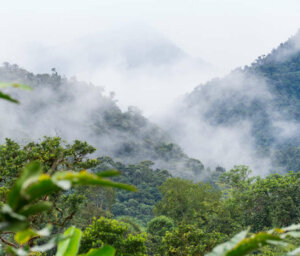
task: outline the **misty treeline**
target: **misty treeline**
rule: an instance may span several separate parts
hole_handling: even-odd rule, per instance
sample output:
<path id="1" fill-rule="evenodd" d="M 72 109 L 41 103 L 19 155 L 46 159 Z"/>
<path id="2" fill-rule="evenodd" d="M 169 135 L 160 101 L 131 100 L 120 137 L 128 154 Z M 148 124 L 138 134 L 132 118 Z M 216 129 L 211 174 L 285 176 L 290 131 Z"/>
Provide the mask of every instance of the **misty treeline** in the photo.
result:
<path id="1" fill-rule="evenodd" d="M 186 95 L 178 105 L 174 115 L 168 115 L 164 121 L 164 126 L 173 136 L 175 140 L 185 149 L 187 153 L 200 158 L 205 163 L 220 164 L 227 169 L 236 164 L 246 164 L 252 167 L 257 174 L 267 174 L 275 170 L 277 172 L 300 171 L 299 158 L 300 126 L 300 32 L 299 32 L 266 56 L 262 56 L 249 66 L 238 68 L 223 78 L 217 78 L 198 86 L 190 93 Z"/>
<path id="2" fill-rule="evenodd" d="M 144 117 L 138 109 L 130 106 L 126 112 L 122 112 L 116 103 L 113 92 L 110 96 L 105 96 L 101 88 L 93 85 L 78 81 L 74 78 L 67 79 L 61 76 L 53 69 L 51 74 L 39 74 L 35 75 L 15 65 L 5 63 L 0 68 L 0 81 L 7 81 L 28 84 L 34 89 L 29 92 L 14 90 L 9 90 L 10 94 L 22 102 L 21 106 L 0 102 L 1 117 L 2 121 L 0 125 L 0 138 L 3 142 L 6 137 L 14 139 L 23 144 L 29 141 L 40 139 L 44 136 L 58 136 L 69 141 L 77 139 L 86 141 L 97 148 L 102 155 L 108 155 L 129 163 L 137 163 L 146 159 L 154 162 L 156 168 L 167 169 L 174 175 L 198 180 L 207 178 L 215 171 L 204 167 L 201 161 L 188 157 L 181 148 L 172 139 L 170 135 Z"/>

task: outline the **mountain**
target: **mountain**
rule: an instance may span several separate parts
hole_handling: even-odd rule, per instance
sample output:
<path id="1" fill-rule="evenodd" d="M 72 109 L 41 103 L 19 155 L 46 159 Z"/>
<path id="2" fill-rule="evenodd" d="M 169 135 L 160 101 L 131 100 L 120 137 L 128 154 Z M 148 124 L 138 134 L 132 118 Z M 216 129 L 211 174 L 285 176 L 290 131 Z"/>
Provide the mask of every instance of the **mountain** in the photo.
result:
<path id="1" fill-rule="evenodd" d="M 208 63 L 196 57 L 190 55 L 161 33 L 144 24 L 134 23 L 105 31 L 87 35 L 65 42 L 61 42 L 54 45 L 47 45 L 41 42 L 31 43 L 23 47 L 18 55 L 18 63 L 27 69 L 37 73 L 49 72 L 54 67 L 59 73 L 70 77 L 75 75 L 80 80 L 91 82 L 105 88 L 105 93 L 116 92 L 119 106 L 125 111 L 129 105 L 138 106 L 146 116 L 150 116 L 171 104 L 175 99 L 183 93 L 193 88 L 195 83 L 212 78 L 216 70 Z M 155 104 L 152 103 L 155 98 Z"/>
<path id="2" fill-rule="evenodd" d="M 40 43 L 36 43 L 27 46 L 26 51 L 31 58 L 26 59 L 24 65 L 31 66 L 35 71 L 48 70 L 53 67 L 57 68 L 61 72 L 68 75 L 72 75 L 87 71 L 91 73 L 96 70 L 110 66 L 123 70 L 130 71 L 135 71 L 136 69 L 151 68 L 159 68 L 163 67 L 168 68 L 180 62 L 192 62 L 202 68 L 206 68 L 210 65 L 199 58 L 193 58 L 163 35 L 145 24 L 131 24 L 115 28 L 105 32 L 97 33 L 93 35 L 83 36 L 66 43 L 52 46 L 46 46 Z M 42 53 L 43 58 L 40 57 Z"/>
<path id="3" fill-rule="evenodd" d="M 282 171 L 300 171 L 300 164 L 298 156 L 300 155 L 300 50 L 300 30 L 297 34 L 265 56 L 261 56 L 253 64 L 235 70 L 225 77 L 214 79 L 198 86 L 190 93 L 184 96 L 173 112 L 173 116 L 164 122 L 164 126 L 175 138 L 178 143 L 189 153 L 194 152 L 193 157 L 202 156 L 203 163 L 220 164 L 228 168 L 236 164 L 247 164 L 256 169 L 256 174 L 264 174 L 271 170 Z M 183 138 L 183 134 L 189 134 Z"/>
<path id="4" fill-rule="evenodd" d="M 24 144 L 27 141 L 40 139 L 44 136 L 59 136 L 68 141 L 77 139 L 86 141 L 97 148 L 98 156 L 108 155 L 125 163 L 137 163 L 144 160 L 150 160 L 154 162 L 154 168 L 167 169 L 174 175 L 187 178 L 200 179 L 210 175 L 199 160 L 188 157 L 179 146 L 174 143 L 168 134 L 143 116 L 137 108 L 131 107 L 126 111 L 121 111 L 117 105 L 112 95 L 108 97 L 103 95 L 100 87 L 70 79 L 60 76 L 54 69 L 52 74 L 34 74 L 14 65 L 6 63 L 0 69 L 0 81 L 20 82 L 32 86 L 33 90 L 29 92 L 12 89 L 8 92 L 20 100 L 21 105 L 11 104 L 0 102 L 1 119 L 0 130 L 0 138 L 2 142 L 6 136 Z"/>

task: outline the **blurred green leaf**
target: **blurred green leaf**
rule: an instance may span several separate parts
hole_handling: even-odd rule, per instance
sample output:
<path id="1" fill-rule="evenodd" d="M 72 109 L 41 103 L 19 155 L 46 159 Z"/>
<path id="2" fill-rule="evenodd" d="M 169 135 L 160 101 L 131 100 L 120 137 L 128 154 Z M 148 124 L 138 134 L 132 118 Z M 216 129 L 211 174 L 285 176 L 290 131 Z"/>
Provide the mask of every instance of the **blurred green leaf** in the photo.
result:
<path id="1" fill-rule="evenodd" d="M 24 207 L 27 202 L 27 201 L 22 197 L 21 192 L 23 184 L 29 180 L 27 179 L 39 177 L 40 176 L 42 172 L 42 168 L 41 164 L 37 161 L 33 162 L 29 163 L 23 170 L 20 177 L 18 179 L 15 184 L 11 189 L 9 193 L 8 192 L 7 202 L 11 207 L 12 209 L 17 210 L 23 207 Z"/>
<path id="2" fill-rule="evenodd" d="M 19 103 L 19 101 L 15 99 L 14 100 L 11 96 L 0 91 L 0 98 L 6 100 L 7 100 L 14 103 Z"/>
<path id="3" fill-rule="evenodd" d="M 24 195 L 27 199 L 27 200 L 31 202 L 38 199 L 50 194 L 54 192 L 60 191 L 60 187 L 55 184 L 49 175 L 45 174 L 44 174 L 42 175 L 41 175 L 32 182 L 29 186 L 25 188 Z"/>
<path id="4" fill-rule="evenodd" d="M 294 250 L 286 254 L 288 256 L 299 256 L 300 254 L 300 247 L 298 248 L 297 248 Z"/>
<path id="5" fill-rule="evenodd" d="M 287 227 L 281 228 L 282 230 L 286 232 L 289 231 L 293 231 L 300 230 L 300 224 L 295 224 L 291 225 Z"/>
<path id="6" fill-rule="evenodd" d="M 17 83 L 5 82 L 0 82 L 0 88 L 4 88 L 11 87 L 18 88 L 26 90 L 31 90 L 33 89 L 29 86 L 24 84 Z"/>
<path id="7" fill-rule="evenodd" d="M 27 221 L 22 221 L 14 219 L 9 219 L 9 221 L 2 221 L 0 224 L 0 231 L 8 231 L 17 232 L 21 230 L 25 230 L 29 225 Z"/>
<path id="8" fill-rule="evenodd" d="M 96 175 L 103 178 L 107 177 L 111 177 L 120 175 L 121 173 L 122 172 L 113 169 L 111 170 L 107 170 L 102 172 L 96 173 Z"/>
<path id="9" fill-rule="evenodd" d="M 266 245 L 281 246 L 286 247 L 290 244 L 286 242 L 285 238 L 289 237 L 298 238 L 300 237 L 300 232 L 298 232 L 300 225 L 293 225 L 283 228 L 276 228 L 271 230 L 267 232 L 260 232 L 253 235 L 248 238 L 246 238 L 248 231 L 244 231 L 238 234 L 229 241 L 218 246 L 214 248 L 212 252 L 205 255 L 208 256 L 240 256 L 245 255 Z M 300 250 L 298 248 L 286 255 L 300 255 Z"/>
<path id="10" fill-rule="evenodd" d="M 98 185 L 112 187 L 124 189 L 132 191 L 136 191 L 135 187 L 130 185 L 119 183 L 108 180 L 93 174 L 86 171 L 82 171 L 78 173 L 78 172 L 63 171 L 57 173 L 53 175 L 53 179 L 57 181 L 65 180 L 69 180 L 72 184 L 77 185 Z"/>
<path id="11" fill-rule="evenodd" d="M 15 241 L 19 244 L 22 245 L 26 243 L 31 239 L 35 237 L 43 237 L 48 236 L 50 235 L 51 227 L 52 229 L 51 225 L 48 225 L 48 226 L 41 230 L 37 231 L 33 230 L 34 229 L 28 228 L 28 229 L 17 232 L 14 237 Z"/>
<path id="12" fill-rule="evenodd" d="M 1 213 L 4 215 L 7 215 L 14 219 L 16 219 L 22 221 L 26 220 L 25 216 L 15 213 L 10 206 L 5 204 L 6 205 L 3 205 L 1 209 Z"/>
<path id="13" fill-rule="evenodd" d="M 249 231 L 250 230 L 246 230 L 241 232 L 236 235 L 229 241 L 219 245 L 214 248 L 213 251 L 205 255 L 208 256 L 223 256 L 227 255 L 227 252 L 234 248 L 234 247 L 246 237 Z"/>
<path id="14" fill-rule="evenodd" d="M 25 244 L 26 243 L 31 239 L 34 237 L 39 236 L 39 234 L 33 230 L 31 229 L 25 229 L 27 230 L 20 231 L 15 234 L 14 238 L 17 243 L 21 245 Z"/>
<path id="15" fill-rule="evenodd" d="M 44 211 L 45 211 L 49 210 L 52 206 L 52 203 L 50 202 L 43 201 L 32 205 L 27 205 L 21 209 L 20 209 L 19 213 L 24 216 L 29 217 L 27 216 L 38 214 Z"/>
<path id="16" fill-rule="evenodd" d="M 56 256 L 76 256 L 79 249 L 81 236 L 82 233 L 79 229 L 74 227 L 70 227 L 64 232 L 64 236 L 68 237 L 68 238 L 64 240 L 59 242 L 57 250 Z"/>
<path id="17" fill-rule="evenodd" d="M 87 253 L 83 255 L 85 256 L 114 256 L 115 254 L 115 249 L 113 247 L 106 245 L 101 248 L 99 249 L 92 249 Z"/>
<path id="18" fill-rule="evenodd" d="M 278 235 L 272 234 L 270 234 L 266 232 L 261 232 L 254 235 L 249 238 L 244 239 L 239 243 L 232 249 L 226 253 L 226 256 L 238 256 L 245 255 L 265 245 L 270 244 L 269 241 L 280 241 L 281 239 Z"/>

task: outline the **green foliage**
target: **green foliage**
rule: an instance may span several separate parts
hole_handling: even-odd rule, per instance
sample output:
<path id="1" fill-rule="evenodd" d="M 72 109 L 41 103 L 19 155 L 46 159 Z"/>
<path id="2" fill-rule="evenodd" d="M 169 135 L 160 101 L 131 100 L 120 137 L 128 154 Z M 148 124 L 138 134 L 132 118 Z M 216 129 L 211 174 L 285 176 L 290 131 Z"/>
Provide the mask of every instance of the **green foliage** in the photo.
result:
<path id="1" fill-rule="evenodd" d="M 220 182 L 223 187 L 228 188 L 223 192 L 227 198 L 226 203 L 227 207 L 236 221 L 240 223 L 244 227 L 251 226 L 252 231 L 257 231 L 278 226 L 287 226 L 300 221 L 300 187 L 299 174 L 295 173 L 290 173 L 283 175 L 274 174 L 270 175 L 265 178 L 255 177 L 249 177 L 250 172 L 246 167 L 241 166 L 224 173 L 220 178 Z"/>
<path id="2" fill-rule="evenodd" d="M 75 140 L 73 144 L 68 144 L 58 137 L 45 137 L 41 142 L 31 142 L 26 144 L 22 147 L 10 139 L 6 139 L 6 143 L 0 146 L 0 173 L 2 180 L 0 184 L 3 195 L 1 198 L 5 203 L 5 195 L 11 185 L 18 176 L 20 171 L 28 162 L 37 160 L 43 164 L 44 172 L 48 174 L 55 174 L 61 170 L 73 170 L 77 172 L 83 169 L 95 167 L 99 162 L 98 160 L 89 158 L 89 155 L 95 152 L 95 148 L 87 144 L 88 143 Z M 101 182 L 103 186 L 95 188 L 96 194 L 91 193 L 91 189 L 86 187 L 77 187 L 66 193 L 61 191 L 50 195 L 46 200 L 54 202 L 54 206 L 46 213 L 33 217 L 32 221 L 36 229 L 40 228 L 44 225 L 49 222 L 56 226 L 56 228 L 62 230 L 63 227 L 71 223 L 76 225 L 79 223 L 81 227 L 88 224 L 92 221 L 93 214 L 99 209 L 100 203 L 106 208 L 110 208 L 113 200 L 114 194 L 108 181 L 96 181 Z M 86 205 L 89 205 L 90 210 L 85 216 L 85 218 L 81 218 Z M 109 176 L 115 176 L 118 172 L 111 170 L 104 175 Z M 105 194 L 105 203 L 103 197 Z M 107 188 L 102 187 L 105 185 Z M 81 175 L 79 172 L 77 175 Z M 77 177 L 72 178 L 77 179 Z"/>
<path id="3" fill-rule="evenodd" d="M 243 231 L 236 235 L 229 241 L 219 245 L 213 249 L 211 253 L 206 254 L 206 256 L 240 256 L 247 255 L 252 252 L 257 250 L 267 245 L 271 245 L 273 247 L 278 246 L 287 247 L 290 245 L 286 242 L 290 240 L 287 238 L 299 238 L 300 234 L 299 229 L 300 229 L 300 225 L 293 225 L 288 227 L 280 229 L 273 229 L 267 232 L 261 232 L 251 235 L 247 237 L 249 230 Z M 300 254 L 300 248 L 297 248 L 283 255 L 295 255 L 295 256 Z M 268 251 L 266 255 L 272 255 L 272 251 Z"/>
<path id="4" fill-rule="evenodd" d="M 165 216 L 159 216 L 154 218 L 148 223 L 147 228 L 148 242 L 147 240 L 148 254 L 151 255 L 158 255 L 161 253 L 162 245 L 162 240 L 168 230 L 170 232 L 175 228 L 175 224 L 173 220 Z"/>
<path id="5" fill-rule="evenodd" d="M 116 201 L 111 207 L 113 215 L 117 217 L 124 216 L 132 217 L 140 222 L 143 226 L 154 217 L 153 212 L 153 206 L 162 198 L 158 188 L 170 175 L 167 170 L 155 170 L 151 168 L 153 164 L 151 161 L 144 161 L 135 165 L 130 164 L 126 165 L 119 162 L 114 162 L 110 157 L 103 157 L 98 159 L 101 164 L 93 170 L 102 172 L 108 169 L 116 169 L 120 171 L 122 175 L 114 178 L 114 180 L 123 183 L 134 185 L 137 189 L 137 193 L 132 193 L 125 191 L 116 191 Z"/>
<path id="6" fill-rule="evenodd" d="M 65 231 L 64 234 L 65 237 L 69 237 L 67 239 L 63 240 L 58 243 L 56 256 L 76 256 L 79 249 L 81 236 L 81 231 L 78 229 L 74 227 L 71 227 Z"/>
<path id="7" fill-rule="evenodd" d="M 195 225 L 180 225 L 172 231 L 167 231 L 165 236 L 162 241 L 161 250 L 161 255 L 187 255 L 185 256 L 203 255 L 207 252 L 211 250 L 215 245 L 223 241 L 227 237 L 217 232 L 208 233 L 201 229 Z"/>
<path id="8" fill-rule="evenodd" d="M 65 231 L 63 236 L 61 240 L 58 244 L 56 255 L 57 256 L 76 256 L 79 250 L 82 233 L 81 230 L 74 227 L 70 227 Z M 115 254 L 115 250 L 112 246 L 105 245 L 101 248 L 97 249 L 91 249 L 85 254 L 81 254 L 81 256 L 114 256 Z"/>
<path id="9" fill-rule="evenodd" d="M 34 161 L 25 166 L 20 176 L 7 194 L 7 202 L 1 207 L 0 216 L 0 232 L 9 232 L 8 234 L 16 232 L 14 239 L 17 244 L 7 241 L 0 235 L 1 241 L 8 246 L 6 247 L 1 246 L 1 250 L 6 249 L 10 253 L 20 255 L 26 255 L 31 251 L 41 251 L 48 250 L 54 247 L 56 242 L 61 240 L 58 247 L 58 251 L 57 255 L 67 255 L 69 256 L 76 255 L 79 247 L 79 243 L 81 235 L 81 231 L 75 228 L 71 228 L 67 230 L 62 238 L 57 237 L 49 241 L 49 243 L 43 246 L 32 247 L 33 241 L 43 236 L 49 236 L 49 227 L 44 230 L 37 231 L 32 228 L 33 224 L 32 216 L 40 215 L 52 208 L 55 202 L 48 200 L 49 196 L 63 190 L 67 190 L 76 185 L 90 185 L 114 187 L 134 190 L 134 187 L 127 185 L 114 182 L 107 179 L 106 177 L 115 175 L 115 172 L 106 172 L 105 175 L 98 175 L 90 173 L 86 171 L 77 172 L 67 171 L 58 171 L 51 176 L 48 174 L 43 173 L 42 166 L 38 161 Z M 93 254 L 97 253 L 94 250 Z"/>
<path id="10" fill-rule="evenodd" d="M 147 228 L 147 233 L 153 235 L 162 236 L 160 237 L 164 236 L 167 231 L 171 231 L 175 226 L 174 222 L 172 219 L 165 216 L 159 216 L 154 218 L 148 223 Z"/>
<path id="11" fill-rule="evenodd" d="M 67 144 L 58 137 L 45 137 L 40 143 L 31 142 L 22 147 L 21 147 L 15 142 L 9 139 L 6 139 L 6 143 L 0 146 L 0 174 L 5 185 L 10 185 L 19 174 L 19 172 L 28 162 L 36 160 L 41 162 L 46 172 L 52 174 L 56 172 L 57 170 L 66 169 L 78 170 L 91 168 L 97 165 L 98 161 L 94 159 L 89 159 L 87 155 L 94 153 L 96 149 L 85 142 L 82 142 L 77 140 L 72 144 Z"/>
<path id="12" fill-rule="evenodd" d="M 94 219 L 93 223 L 87 227 L 83 233 L 81 249 L 82 252 L 86 252 L 90 248 L 100 247 L 104 244 L 108 244 L 113 246 L 116 250 L 116 255 L 122 255 L 126 256 L 134 255 L 138 256 L 141 255 L 145 255 L 146 251 L 145 240 L 146 242 L 146 234 L 142 233 L 134 234 L 129 232 L 130 228 L 128 224 L 120 221 L 109 219 L 102 217 L 98 219 Z"/>
<path id="13" fill-rule="evenodd" d="M 221 193 L 208 184 L 202 183 L 194 183 L 190 181 L 177 178 L 170 178 L 159 188 L 163 196 L 162 200 L 156 205 L 155 210 L 155 215 L 164 215 L 173 219 L 178 223 L 182 221 L 186 223 L 205 222 L 213 216 L 217 214 L 219 209 L 221 206 Z"/>

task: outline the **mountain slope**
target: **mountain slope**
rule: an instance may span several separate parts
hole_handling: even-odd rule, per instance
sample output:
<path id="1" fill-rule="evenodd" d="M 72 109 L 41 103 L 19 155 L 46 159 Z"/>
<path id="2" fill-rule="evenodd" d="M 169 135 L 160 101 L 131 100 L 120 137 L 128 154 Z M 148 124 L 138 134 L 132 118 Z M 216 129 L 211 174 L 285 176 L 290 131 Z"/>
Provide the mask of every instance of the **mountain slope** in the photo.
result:
<path id="1" fill-rule="evenodd" d="M 285 171 L 289 170 L 300 171 L 300 165 L 295 162 L 295 156 L 299 155 L 300 133 L 300 31 L 297 34 L 266 56 L 262 56 L 249 66 L 235 70 L 222 79 L 215 79 L 197 87 L 189 94 L 184 97 L 174 112 L 174 118 L 166 122 L 165 126 L 188 153 L 192 151 L 201 153 L 204 163 L 221 164 L 228 168 L 235 164 L 248 164 L 260 173 L 273 169 Z M 192 139 L 186 139 L 189 145 L 179 138 L 184 134 L 191 134 Z M 204 149 L 208 151 L 206 155 L 202 153 Z M 181 118 L 177 118 L 179 114 Z"/>
<path id="2" fill-rule="evenodd" d="M 8 92 L 21 101 L 21 106 L 0 102 L 1 119 L 0 130 L 0 139 L 7 137 L 23 142 L 34 139 L 39 139 L 45 136 L 59 136 L 66 140 L 71 141 L 75 139 L 85 140 L 97 148 L 97 152 L 102 155 L 108 155 L 127 163 L 137 163 L 143 160 L 150 160 L 154 162 L 156 167 L 169 170 L 172 174 L 189 178 L 202 177 L 206 176 L 203 164 L 198 160 L 189 158 L 178 145 L 174 144 L 168 134 L 142 116 L 138 110 L 132 107 L 123 113 L 117 106 L 113 97 L 105 97 L 98 87 L 62 77 L 54 71 L 50 74 L 39 74 L 35 75 L 15 65 L 5 64 L 0 70 L 0 81 L 22 82 L 33 86 L 33 92 L 26 92 L 13 89 Z"/>

